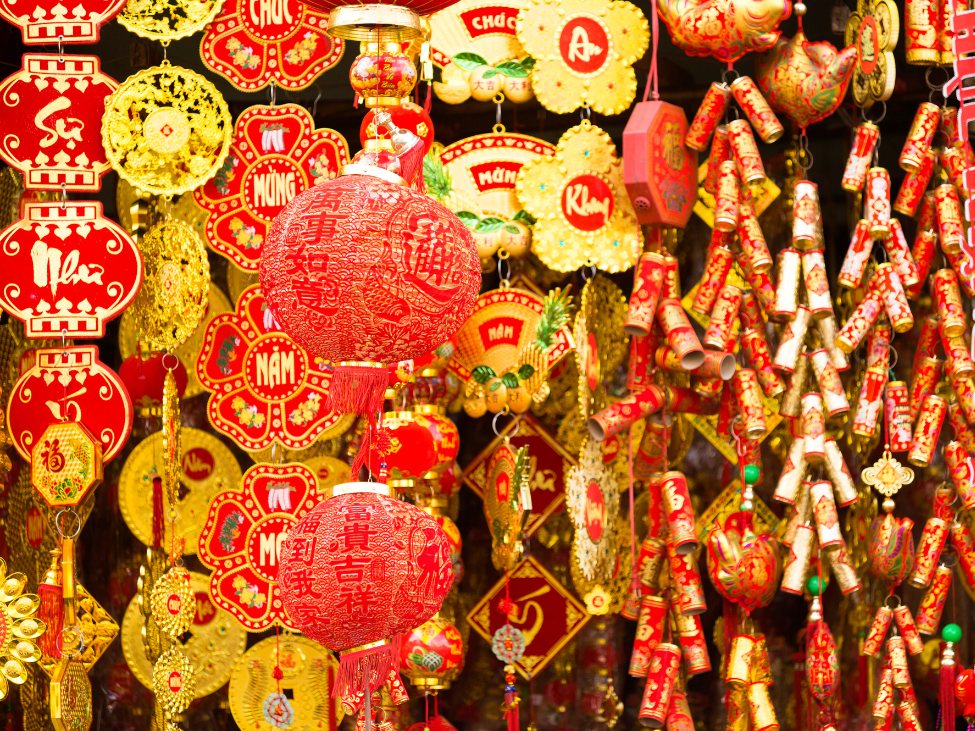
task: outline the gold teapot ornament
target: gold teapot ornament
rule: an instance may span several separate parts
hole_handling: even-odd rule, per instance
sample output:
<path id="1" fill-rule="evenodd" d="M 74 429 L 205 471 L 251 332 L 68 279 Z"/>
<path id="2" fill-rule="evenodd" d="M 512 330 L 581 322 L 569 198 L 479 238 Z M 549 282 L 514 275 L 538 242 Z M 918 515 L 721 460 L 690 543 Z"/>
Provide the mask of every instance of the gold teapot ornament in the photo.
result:
<path id="1" fill-rule="evenodd" d="M 492 455 L 488 463 L 489 480 L 484 498 L 485 513 L 492 538 L 492 561 L 497 571 L 511 571 L 521 560 L 524 551 L 522 532 L 527 514 L 531 509 L 531 502 L 529 482 L 530 466 L 527 447 L 515 448 L 510 445 L 510 437 L 506 436 Z"/>
<path id="2" fill-rule="evenodd" d="M 773 46 L 779 38 L 778 24 L 791 16 L 790 0 L 661 0 L 659 7 L 660 16 L 666 25 L 675 44 L 691 56 L 712 56 L 722 62 L 733 62 L 749 51 L 763 51 Z"/>

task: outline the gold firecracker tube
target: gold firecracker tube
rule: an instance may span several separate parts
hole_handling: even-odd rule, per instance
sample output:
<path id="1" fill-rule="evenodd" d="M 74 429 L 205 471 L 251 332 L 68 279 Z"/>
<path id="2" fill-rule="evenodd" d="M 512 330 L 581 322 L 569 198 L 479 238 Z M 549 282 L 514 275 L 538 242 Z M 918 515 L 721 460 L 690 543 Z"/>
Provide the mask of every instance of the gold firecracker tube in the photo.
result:
<path id="1" fill-rule="evenodd" d="M 872 235 L 876 238 L 883 238 L 888 235 L 891 215 L 891 181 L 889 173 L 884 167 L 873 167 L 868 170 L 864 194 L 864 217 L 867 221 Z"/>
<path id="2" fill-rule="evenodd" d="M 915 563 L 911 573 L 908 578 L 908 583 L 917 588 L 923 588 L 929 585 L 934 576 L 939 558 L 947 540 L 949 527 L 946 521 L 937 517 L 931 517 L 926 522 L 922 535 L 915 552 Z"/>
<path id="3" fill-rule="evenodd" d="M 784 134 L 784 128 L 775 115 L 764 96 L 750 77 L 740 76 L 731 83 L 731 90 L 737 102 L 763 141 L 768 144 L 775 142 Z"/>
<path id="4" fill-rule="evenodd" d="M 779 412 L 781 416 L 794 419 L 801 416 L 801 396 L 805 389 L 805 385 L 808 380 L 808 375 L 810 366 L 808 356 L 804 353 L 800 353 L 797 358 L 795 370 L 791 376 L 788 388 L 781 398 Z"/>
<path id="5" fill-rule="evenodd" d="M 702 314 L 709 314 L 714 305 L 720 290 L 724 285 L 728 275 L 733 265 L 735 257 L 731 249 L 723 245 L 712 246 L 705 265 L 705 269 L 699 284 L 691 309 Z"/>
<path id="6" fill-rule="evenodd" d="M 934 393 L 943 373 L 944 361 L 934 357 L 927 357 L 915 366 L 911 383 L 909 401 L 911 418 L 912 422 L 916 422 L 923 403 L 927 397 Z"/>
<path id="7" fill-rule="evenodd" d="M 785 592 L 793 594 L 801 594 L 804 588 L 806 576 L 809 566 L 815 535 L 814 529 L 806 524 L 800 524 L 796 528 L 788 560 L 785 567 L 780 588 Z"/>
<path id="8" fill-rule="evenodd" d="M 720 121 L 725 115 L 730 100 L 731 94 L 729 87 L 725 83 L 716 82 L 712 83 L 690 125 L 685 138 L 685 146 L 702 153 L 707 147 L 708 141 Z"/>
<path id="9" fill-rule="evenodd" d="M 935 202 L 939 237 L 942 249 L 945 253 L 955 255 L 962 251 L 965 239 L 961 205 L 956 188 L 951 183 L 945 183 L 935 188 Z"/>
<path id="10" fill-rule="evenodd" d="M 629 334 L 635 336 L 647 336 L 652 328 L 657 307 L 663 286 L 665 258 L 660 254 L 653 251 L 642 254 L 634 270 L 634 284 L 623 329 Z"/>
<path id="11" fill-rule="evenodd" d="M 736 324 L 741 303 L 742 290 L 736 286 L 726 283 L 720 290 L 703 337 L 703 346 L 713 350 L 724 351 L 732 336 L 734 325 Z"/>
<path id="12" fill-rule="evenodd" d="M 906 382 L 900 381 L 890 381 L 887 385 L 885 407 L 890 452 L 899 452 L 908 450 L 912 440 L 912 423 L 910 413 L 909 390 Z"/>
<path id="13" fill-rule="evenodd" d="M 769 347 L 764 334 L 764 330 L 746 330 L 740 334 L 739 342 L 740 347 L 748 362 L 754 370 L 758 378 L 762 391 L 770 398 L 778 395 L 786 390 L 786 386 L 782 378 L 772 366 L 772 359 Z"/>
<path id="14" fill-rule="evenodd" d="M 807 463 L 814 464 L 822 462 L 825 458 L 825 419 L 822 396 L 817 392 L 810 392 L 803 395 L 802 400 L 802 431 L 805 449 L 804 454 Z"/>
<path id="15" fill-rule="evenodd" d="M 808 482 L 804 481 L 799 486 L 795 504 L 787 520 L 786 526 L 781 541 L 783 545 L 790 546 L 794 544 L 798 530 L 801 525 L 808 525 L 812 520 L 812 512 L 811 499 Z M 802 443 L 802 439 L 797 439 L 798 443 Z"/>
<path id="16" fill-rule="evenodd" d="M 746 184 L 758 183 L 766 179 L 767 177 L 751 128 L 747 120 L 737 119 L 727 125 L 728 133 L 733 155 L 741 183 Z"/>
<path id="17" fill-rule="evenodd" d="M 867 438 L 872 437 L 877 427 L 883 402 L 883 391 L 887 381 L 887 369 L 879 367 L 868 367 L 865 373 L 851 430 L 853 434 Z"/>
<path id="18" fill-rule="evenodd" d="M 924 156 L 920 164 L 914 171 L 908 172 L 903 181 L 893 205 L 893 210 L 907 216 L 914 217 L 926 191 L 935 168 L 936 156 L 934 150 L 929 149 Z"/>
<path id="19" fill-rule="evenodd" d="M 721 164 L 727 160 L 732 160 L 732 154 L 727 127 L 722 125 L 715 130 L 714 137 L 708 159 L 708 165 L 704 185 L 705 190 L 713 196 L 717 194 Z"/>
<path id="20" fill-rule="evenodd" d="M 963 509 L 969 510 L 975 508 L 975 462 L 972 457 L 959 441 L 953 441 L 944 447 L 944 456 L 946 465 Z"/>
<path id="21" fill-rule="evenodd" d="M 795 318 L 787 324 L 781 336 L 779 345 L 773 361 L 773 367 L 790 373 L 794 372 L 812 315 L 809 309 L 803 306 L 799 306 Z"/>
<path id="22" fill-rule="evenodd" d="M 939 628 L 942 615 L 952 578 L 953 571 L 951 567 L 939 564 L 936 570 L 930 586 L 918 606 L 916 621 L 919 633 L 924 634 L 935 634 Z"/>
<path id="23" fill-rule="evenodd" d="M 802 271 L 801 252 L 795 249 L 784 249 L 777 255 L 777 266 L 778 272 L 774 312 L 770 313 L 775 320 L 789 320 L 795 318 L 798 307 L 798 295 Z"/>
<path id="24" fill-rule="evenodd" d="M 911 655 L 917 655 L 923 652 L 924 644 L 919 635 L 917 626 L 909 609 L 906 605 L 902 605 L 894 610 L 893 615 L 899 631 L 904 639 L 907 650 Z"/>
<path id="25" fill-rule="evenodd" d="M 918 467 L 926 467 L 930 464 L 933 457 L 947 409 L 947 402 L 935 393 L 927 397 L 922 404 L 918 417 L 912 442 L 908 455 L 908 463 Z"/>
<path id="26" fill-rule="evenodd" d="M 681 649 L 672 643 L 660 643 L 654 650 L 638 716 L 639 723 L 650 728 L 662 728 L 667 718 L 671 699 L 679 669 L 681 657 Z"/>
<path id="27" fill-rule="evenodd" d="M 722 231 L 733 232 L 738 228 L 739 209 L 741 196 L 740 185 L 735 162 L 731 160 L 726 160 L 721 163 L 719 172 L 717 190 L 715 197 L 714 227 Z"/>
<path id="28" fill-rule="evenodd" d="M 858 500 L 858 495 L 854 481 L 837 442 L 831 438 L 826 438 L 825 443 L 825 456 L 824 464 L 827 475 L 832 483 L 836 500 L 838 507 L 845 507 Z"/>
<path id="29" fill-rule="evenodd" d="M 831 484 L 825 480 L 821 480 L 810 483 L 810 492 L 819 545 L 821 549 L 826 549 L 843 543 L 835 501 Z"/>
<path id="30" fill-rule="evenodd" d="M 861 650 L 861 654 L 871 656 L 877 656 L 883 644 L 884 639 L 893 617 L 893 613 L 891 609 L 884 604 L 877 610 L 869 631 L 865 639 Z"/>
<path id="31" fill-rule="evenodd" d="M 809 354 L 824 403 L 825 411 L 828 416 L 833 416 L 850 410 L 850 406 L 838 373 L 830 360 L 828 351 L 824 348 L 820 348 Z"/>
<path id="32" fill-rule="evenodd" d="M 704 361 L 704 350 L 678 299 L 665 299 L 660 302 L 657 314 L 657 318 L 666 336 L 670 346 L 680 359 L 681 365 L 685 370 L 693 370 L 701 365 Z"/>
<path id="33" fill-rule="evenodd" d="M 727 660 L 727 666 L 725 680 L 726 684 L 733 688 L 743 688 L 747 686 L 750 680 L 750 674 L 752 658 L 755 648 L 755 640 L 751 635 L 739 635 L 733 637 Z"/>
<path id="34" fill-rule="evenodd" d="M 966 319 L 962 304 L 961 295 L 958 278 L 953 269 L 944 268 L 935 272 L 932 277 L 932 292 L 936 311 L 940 319 L 939 329 L 943 336 L 950 338 L 964 335 L 966 328 Z"/>
<path id="35" fill-rule="evenodd" d="M 803 251 L 802 260 L 803 274 L 807 296 L 807 304 L 813 315 L 817 319 L 833 315 L 832 300 L 825 268 L 825 262 L 823 251 L 819 250 Z"/>
<path id="36" fill-rule="evenodd" d="M 898 160 L 900 167 L 907 172 L 913 171 L 920 167 L 927 152 L 931 147 L 940 119 L 940 111 L 938 106 L 929 102 L 924 102 L 919 105 Z"/>
<path id="37" fill-rule="evenodd" d="M 891 666 L 893 683 L 895 688 L 900 689 L 908 688 L 911 684 L 907 660 L 906 646 L 903 637 L 894 635 L 887 639 L 887 653 L 889 657 Z"/>
<path id="38" fill-rule="evenodd" d="M 757 375 L 753 369 L 738 369 L 731 381 L 732 390 L 737 401 L 739 414 L 742 419 L 742 436 L 748 440 L 760 440 L 768 434 L 768 425 Z"/>
<path id="39" fill-rule="evenodd" d="M 842 594 L 846 595 L 862 589 L 862 584 L 850 557 L 845 543 L 826 552 L 826 559 L 839 586 Z"/>
<path id="40" fill-rule="evenodd" d="M 685 476 L 680 471 L 668 471 L 661 478 L 661 503 L 669 530 L 669 541 L 673 546 L 674 552 L 678 555 L 685 555 L 694 553 L 698 548 L 699 544 L 695 527 L 696 522 Z"/>
<path id="41" fill-rule="evenodd" d="M 873 237 L 870 232 L 869 225 L 865 219 L 859 219 L 843 261 L 837 280 L 840 286 L 850 289 L 854 289 L 860 286 L 864 274 L 868 265 L 873 246 Z"/>
<path id="42" fill-rule="evenodd" d="M 821 342 L 825 344 L 829 351 L 831 361 L 838 372 L 844 372 L 850 368 L 850 364 L 847 355 L 837 346 L 835 341 L 839 331 L 835 316 L 827 316 L 816 320 L 816 326 L 820 336 Z"/>
<path id="43" fill-rule="evenodd" d="M 871 286 L 863 299 L 840 330 L 836 338 L 836 346 L 845 353 L 850 354 L 857 348 L 877 320 L 884 308 L 883 299 L 871 279 Z"/>
<path id="44" fill-rule="evenodd" d="M 740 207 L 738 233 L 743 256 L 749 271 L 756 273 L 765 273 L 773 268 L 773 260 L 753 206 L 749 201 L 743 200 Z"/>
<path id="45" fill-rule="evenodd" d="M 750 683 L 748 691 L 749 709 L 749 717 L 753 731 L 776 731 L 780 728 L 768 691 L 768 686 L 761 682 Z"/>
<path id="46" fill-rule="evenodd" d="M 952 383 L 963 382 L 975 375 L 975 363 L 972 359 L 967 343 L 962 336 L 948 338 L 943 340 L 943 345 L 947 355 L 946 370 Z M 956 388 L 960 400 L 964 401 L 963 397 Z"/>
<path id="47" fill-rule="evenodd" d="M 882 668 L 880 680 L 878 687 L 878 693 L 874 703 L 872 714 L 874 719 L 880 722 L 886 718 L 892 716 L 894 708 L 894 697 L 893 674 L 888 662 Z M 875 657 L 876 652 L 871 653 L 865 653 Z"/>
<path id="48" fill-rule="evenodd" d="M 823 227 L 817 185 L 807 180 L 799 180 L 794 187 L 793 226 L 792 246 L 797 249 L 802 250 L 820 249 L 824 246 Z"/>
<path id="49" fill-rule="evenodd" d="M 854 143 L 850 152 L 841 182 L 843 189 L 855 193 L 860 192 L 865 184 L 866 174 L 873 158 L 875 148 L 880 136 L 879 128 L 870 121 L 856 127 Z"/>
<path id="50" fill-rule="evenodd" d="M 884 242 L 891 261 L 895 266 L 904 286 L 909 287 L 920 283 L 919 271 L 900 223 L 895 217 L 890 220 L 890 233 Z"/>
<path id="51" fill-rule="evenodd" d="M 908 332 L 913 328 L 914 320 L 900 277 L 894 265 L 888 262 L 878 265 L 876 272 L 876 277 L 887 315 L 896 333 Z"/>

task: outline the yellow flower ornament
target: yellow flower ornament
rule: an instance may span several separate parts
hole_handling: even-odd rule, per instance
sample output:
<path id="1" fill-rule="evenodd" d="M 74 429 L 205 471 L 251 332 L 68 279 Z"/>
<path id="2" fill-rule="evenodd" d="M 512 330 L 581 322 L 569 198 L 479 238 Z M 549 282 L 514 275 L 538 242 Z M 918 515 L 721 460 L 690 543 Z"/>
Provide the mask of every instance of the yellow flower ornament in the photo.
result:
<path id="1" fill-rule="evenodd" d="M 635 5 L 621 0 L 529 0 L 518 16 L 517 35 L 525 50 L 536 62 L 532 72 L 532 81 L 536 96 L 545 108 L 556 113 L 568 113 L 582 106 L 588 106 L 598 113 L 609 115 L 623 113 L 634 100 L 637 84 L 632 64 L 641 58 L 648 48 L 649 34 L 647 19 Z"/>
<path id="2" fill-rule="evenodd" d="M 622 162 L 617 156 L 615 146 L 607 133 L 586 120 L 565 132 L 557 145 L 555 157 L 542 157 L 523 166 L 517 177 L 516 188 L 522 207 L 538 221 L 534 226 L 532 250 L 546 266 L 556 271 L 569 272 L 589 264 L 607 272 L 625 271 L 634 266 L 643 248 L 642 234 L 623 183 Z"/>

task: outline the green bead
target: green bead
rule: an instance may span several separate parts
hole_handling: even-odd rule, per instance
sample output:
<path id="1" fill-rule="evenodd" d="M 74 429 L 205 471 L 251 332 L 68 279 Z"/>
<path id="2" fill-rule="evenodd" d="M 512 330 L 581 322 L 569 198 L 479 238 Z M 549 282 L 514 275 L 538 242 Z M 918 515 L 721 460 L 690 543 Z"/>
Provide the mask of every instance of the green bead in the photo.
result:
<path id="1" fill-rule="evenodd" d="M 746 484 L 752 485 L 758 481 L 760 474 L 759 466 L 754 465 L 748 465 L 744 467 L 744 479 Z"/>
<path id="2" fill-rule="evenodd" d="M 818 576 L 813 576 L 808 580 L 807 584 L 807 588 L 810 594 L 815 595 L 813 596 L 821 594 L 820 580 Z"/>
<path id="3" fill-rule="evenodd" d="M 952 623 L 946 625 L 943 629 L 942 636 L 945 641 L 957 643 L 962 638 L 962 631 L 959 625 Z"/>

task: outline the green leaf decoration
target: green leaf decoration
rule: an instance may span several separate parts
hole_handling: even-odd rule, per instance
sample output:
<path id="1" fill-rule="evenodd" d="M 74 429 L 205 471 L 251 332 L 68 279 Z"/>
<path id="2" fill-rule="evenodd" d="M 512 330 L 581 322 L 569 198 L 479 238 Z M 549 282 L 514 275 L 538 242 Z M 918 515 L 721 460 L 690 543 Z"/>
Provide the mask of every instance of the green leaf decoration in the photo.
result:
<path id="1" fill-rule="evenodd" d="M 484 72 L 482 76 L 483 79 L 488 79 L 497 76 L 499 72 L 497 68 L 491 67 Z"/>
<path id="2" fill-rule="evenodd" d="M 517 388 L 519 384 L 518 377 L 513 373 L 505 373 L 501 378 L 501 382 L 508 388 Z"/>
<path id="3" fill-rule="evenodd" d="M 513 221 L 521 221 L 525 222 L 528 226 L 533 226 L 537 223 L 536 219 L 523 209 L 517 212 L 512 218 Z"/>
<path id="4" fill-rule="evenodd" d="M 448 196 L 452 190 L 452 182 L 449 173 L 443 164 L 439 155 L 431 152 L 425 155 L 423 159 L 423 171 L 424 181 L 428 192 L 439 202 Z"/>
<path id="5" fill-rule="evenodd" d="M 491 233 L 500 229 L 505 225 L 505 221 L 503 219 L 489 216 L 481 219 L 474 229 L 475 233 Z"/>
<path id="6" fill-rule="evenodd" d="M 521 66 L 527 71 L 531 71 L 536 63 L 535 59 L 529 56 L 521 60 Z"/>
<path id="7" fill-rule="evenodd" d="M 455 214 L 464 224 L 468 229 L 474 229 L 481 219 L 477 214 L 470 211 L 463 210 L 455 213 Z"/>
<path id="8" fill-rule="evenodd" d="M 516 61 L 506 61 L 496 66 L 497 71 L 511 78 L 524 78 L 528 76 L 529 71 L 524 68 L 520 62 Z"/>
<path id="9" fill-rule="evenodd" d="M 468 52 L 463 52 L 455 55 L 452 59 L 455 64 L 468 71 L 473 71 L 479 67 L 487 64 L 486 59 L 476 53 Z"/>
<path id="10" fill-rule="evenodd" d="M 502 380 L 499 379 L 490 385 L 489 390 L 491 392 L 493 392 L 497 390 L 503 385 Z"/>
<path id="11" fill-rule="evenodd" d="M 530 378 L 535 373 L 535 369 L 532 365 L 528 364 L 524 364 L 519 367 L 518 372 L 518 377 L 522 380 L 526 380 Z"/>
<path id="12" fill-rule="evenodd" d="M 496 373 L 490 366 L 484 365 L 478 365 L 472 371 L 472 376 L 476 381 L 482 385 L 486 384 L 492 378 L 496 377 Z"/>
<path id="13" fill-rule="evenodd" d="M 511 234 L 516 235 L 520 233 L 520 228 L 509 223 L 503 226 L 503 230 Z"/>
<path id="14" fill-rule="evenodd" d="M 563 327 L 568 320 L 569 310 L 572 300 L 569 294 L 571 285 L 563 291 L 559 288 L 550 291 L 544 301 L 543 310 L 536 328 L 536 345 L 543 352 L 549 348 L 552 344 L 555 333 Z"/>

